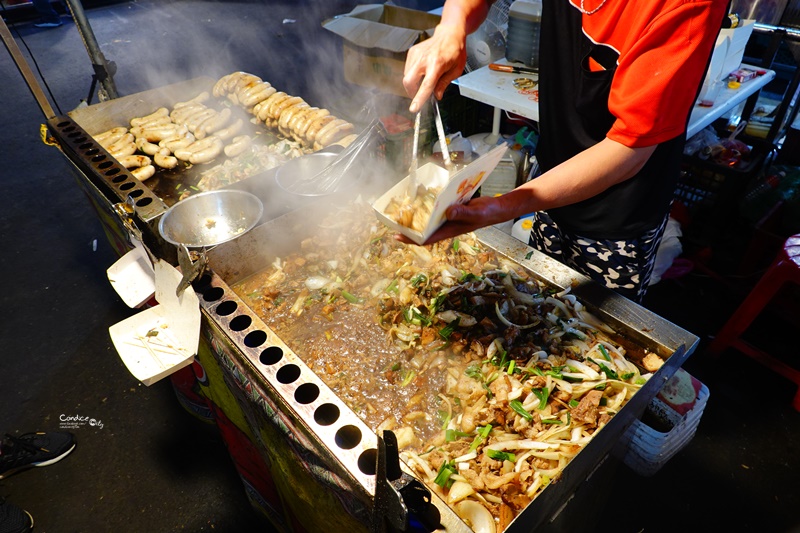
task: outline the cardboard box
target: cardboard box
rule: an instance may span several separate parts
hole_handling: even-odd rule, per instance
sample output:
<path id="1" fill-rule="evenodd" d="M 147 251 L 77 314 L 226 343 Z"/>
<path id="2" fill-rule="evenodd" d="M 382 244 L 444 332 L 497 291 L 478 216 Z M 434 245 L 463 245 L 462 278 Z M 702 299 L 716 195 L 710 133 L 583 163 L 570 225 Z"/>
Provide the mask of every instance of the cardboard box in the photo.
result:
<path id="1" fill-rule="evenodd" d="M 713 105 L 717 97 L 726 84 L 727 77 L 739 68 L 743 58 L 746 45 L 752 33 L 754 20 L 744 20 L 740 27 L 729 29 L 721 29 L 716 42 L 708 68 L 705 79 L 698 98 L 700 105 L 709 106 Z"/>
<path id="2" fill-rule="evenodd" d="M 407 97 L 402 81 L 407 50 L 414 45 L 431 36 L 435 27 L 440 22 L 440 16 L 421 11 L 381 4 L 359 5 L 349 13 L 325 21 L 321 26 L 343 38 L 343 58 L 344 78 L 351 83 L 377 89 L 400 96 Z"/>
<path id="3" fill-rule="evenodd" d="M 743 20 L 741 25 L 735 28 L 727 29 L 721 29 L 717 42 L 719 45 L 720 40 L 728 39 L 728 44 L 724 61 L 720 75 L 724 78 L 740 67 L 744 54 L 745 48 L 753 31 L 755 19 Z"/>

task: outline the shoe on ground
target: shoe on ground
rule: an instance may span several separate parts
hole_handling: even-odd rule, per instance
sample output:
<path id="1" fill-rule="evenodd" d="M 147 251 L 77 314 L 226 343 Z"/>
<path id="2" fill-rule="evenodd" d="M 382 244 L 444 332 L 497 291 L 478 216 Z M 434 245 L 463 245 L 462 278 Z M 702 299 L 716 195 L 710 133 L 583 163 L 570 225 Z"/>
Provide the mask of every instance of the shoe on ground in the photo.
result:
<path id="1" fill-rule="evenodd" d="M 30 533 L 33 529 L 33 518 L 28 512 L 0 498 L 0 533 Z"/>
<path id="2" fill-rule="evenodd" d="M 35 23 L 34 26 L 38 28 L 53 28 L 61 26 L 64 23 L 60 21 L 56 22 L 43 22 Z"/>
<path id="3" fill-rule="evenodd" d="M 38 432 L 29 433 L 16 437 L 7 434 L 0 442 L 0 480 L 13 474 L 32 467 L 38 467 L 50 465 L 59 461 L 69 454 L 75 448 L 76 444 L 74 435 L 68 432 Z"/>

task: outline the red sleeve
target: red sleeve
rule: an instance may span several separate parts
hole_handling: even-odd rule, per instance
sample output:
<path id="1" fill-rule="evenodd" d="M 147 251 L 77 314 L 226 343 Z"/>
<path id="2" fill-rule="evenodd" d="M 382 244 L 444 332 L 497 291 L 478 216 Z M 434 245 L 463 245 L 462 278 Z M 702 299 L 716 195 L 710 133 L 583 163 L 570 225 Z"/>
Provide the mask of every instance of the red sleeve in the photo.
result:
<path id="1" fill-rule="evenodd" d="M 639 39 L 621 54 L 609 97 L 609 110 L 617 119 L 608 134 L 609 138 L 630 147 L 650 146 L 672 139 L 684 131 L 720 28 L 720 23 L 727 7 L 726 1 L 710 0 L 684 3 L 654 20 Z"/>

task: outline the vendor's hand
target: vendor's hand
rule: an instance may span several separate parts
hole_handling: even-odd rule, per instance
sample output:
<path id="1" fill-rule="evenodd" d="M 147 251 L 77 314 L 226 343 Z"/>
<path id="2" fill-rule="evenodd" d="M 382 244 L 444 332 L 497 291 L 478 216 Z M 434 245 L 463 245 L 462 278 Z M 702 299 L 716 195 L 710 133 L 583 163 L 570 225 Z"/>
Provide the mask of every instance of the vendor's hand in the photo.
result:
<path id="1" fill-rule="evenodd" d="M 466 61 L 466 34 L 464 28 L 457 25 L 445 24 L 440 24 L 436 29 L 432 37 L 412 47 L 408 52 L 405 66 L 403 82 L 406 92 L 413 99 L 409 108 L 412 113 L 417 113 L 433 93 L 440 100 L 448 84 L 462 74 Z"/>
<path id="2" fill-rule="evenodd" d="M 430 244 L 448 238 L 459 236 L 477 229 L 509 220 L 498 199 L 493 197 L 477 197 L 464 204 L 456 204 L 449 207 L 446 211 L 447 222 L 435 232 L 424 244 Z M 399 241 L 409 244 L 414 242 L 399 233 L 396 237 Z"/>

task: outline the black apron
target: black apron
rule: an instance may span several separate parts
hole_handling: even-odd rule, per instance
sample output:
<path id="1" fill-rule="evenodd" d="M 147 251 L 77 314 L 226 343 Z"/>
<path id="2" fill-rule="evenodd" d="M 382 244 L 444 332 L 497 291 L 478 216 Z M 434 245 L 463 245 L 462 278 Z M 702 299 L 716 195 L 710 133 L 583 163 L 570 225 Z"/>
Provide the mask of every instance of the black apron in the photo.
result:
<path id="1" fill-rule="evenodd" d="M 566 0 L 543 0 L 543 6 L 540 50 L 539 93 L 540 139 L 535 153 L 543 171 L 549 170 L 605 138 L 616 118 L 608 111 L 608 99 L 618 57 L 616 51 L 609 47 L 592 43 L 581 31 L 581 13 Z M 594 239 L 631 239 L 658 226 L 668 212 L 677 184 L 685 138 L 684 134 L 659 145 L 641 171 L 633 177 L 589 199 L 568 206 L 547 210 L 552 219 L 564 230 Z M 607 70 L 599 72 L 591 72 L 588 65 L 590 56 Z"/>

